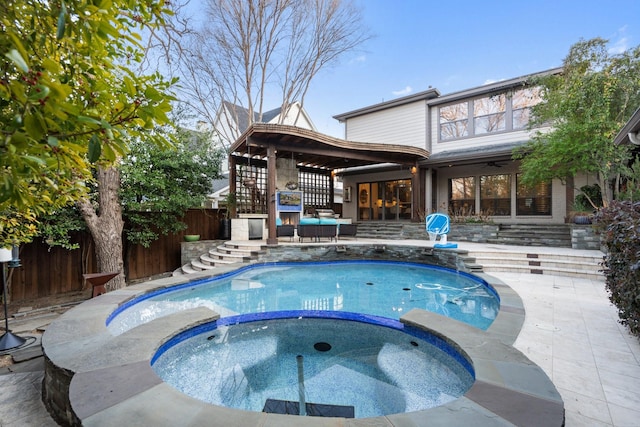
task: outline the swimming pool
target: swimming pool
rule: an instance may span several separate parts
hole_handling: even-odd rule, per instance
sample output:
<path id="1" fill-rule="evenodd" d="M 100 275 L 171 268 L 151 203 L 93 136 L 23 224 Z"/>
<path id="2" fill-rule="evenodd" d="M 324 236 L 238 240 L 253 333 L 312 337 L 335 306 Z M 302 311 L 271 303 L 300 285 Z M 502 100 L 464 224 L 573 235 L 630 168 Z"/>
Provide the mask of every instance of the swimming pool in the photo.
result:
<path id="1" fill-rule="evenodd" d="M 473 369 L 469 361 L 445 341 L 429 333 L 405 326 L 396 320 L 338 312 L 315 312 L 296 311 L 233 316 L 186 331 L 174 337 L 162 346 L 151 361 L 154 370 L 164 381 L 183 393 L 205 402 L 243 410 L 298 414 L 302 401 L 309 415 L 360 418 L 423 410 L 446 404 L 463 395 L 474 382 Z"/>
<path id="2" fill-rule="evenodd" d="M 134 299 L 119 307 L 107 320 L 107 328 L 115 336 L 139 325 L 160 317 L 183 310 L 200 306 L 208 307 L 223 317 L 241 314 L 293 310 L 324 310 L 360 313 L 395 319 L 414 308 L 423 309 L 447 316 L 486 330 L 494 320 L 499 310 L 500 302 L 496 292 L 485 282 L 475 276 L 441 267 L 415 263 L 384 261 L 336 261 L 332 262 L 311 262 L 255 264 L 216 278 L 177 286 L 150 293 Z"/>

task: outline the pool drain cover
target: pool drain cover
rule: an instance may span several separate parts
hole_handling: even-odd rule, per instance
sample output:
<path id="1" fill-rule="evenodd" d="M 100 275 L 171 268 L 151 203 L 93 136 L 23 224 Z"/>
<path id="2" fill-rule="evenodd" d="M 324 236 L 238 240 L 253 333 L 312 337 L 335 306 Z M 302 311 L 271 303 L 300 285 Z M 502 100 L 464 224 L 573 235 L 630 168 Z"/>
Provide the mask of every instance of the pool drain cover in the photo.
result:
<path id="1" fill-rule="evenodd" d="M 326 352 L 330 350 L 331 350 L 332 346 L 328 343 L 324 342 L 318 342 L 314 344 L 314 347 L 317 351 L 322 352 Z"/>

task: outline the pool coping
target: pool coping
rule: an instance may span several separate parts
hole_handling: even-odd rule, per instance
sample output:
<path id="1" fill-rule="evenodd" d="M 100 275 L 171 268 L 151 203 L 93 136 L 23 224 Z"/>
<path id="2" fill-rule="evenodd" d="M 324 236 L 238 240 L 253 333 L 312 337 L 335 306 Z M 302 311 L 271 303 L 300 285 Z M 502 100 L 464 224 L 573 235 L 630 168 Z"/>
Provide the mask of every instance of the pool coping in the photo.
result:
<path id="1" fill-rule="evenodd" d="M 157 425 L 292 426 L 299 425 L 299 418 L 295 416 L 243 411 L 205 403 L 185 395 L 164 383 L 152 370 L 150 361 L 158 348 L 175 334 L 219 318 L 218 314 L 204 307 L 187 310 L 154 320 L 117 336 L 110 335 L 105 325 L 107 317 L 119 306 L 131 299 L 151 291 L 227 273 L 238 268 L 234 266 L 188 277 L 159 279 L 132 286 L 91 299 L 68 311 L 48 327 L 42 338 L 46 369 L 42 397 L 51 413 L 66 425 L 107 426 Z M 523 324 L 525 313 L 521 298 L 507 285 L 489 274 L 474 274 L 483 279 L 497 291 L 501 301 L 499 315 L 486 332 L 429 311 L 414 309 L 400 318 L 401 322 L 441 337 L 471 360 L 477 380 L 463 396 L 447 404 L 431 409 L 378 417 L 354 419 L 306 417 L 305 426 L 382 426 L 471 425 L 484 426 L 507 425 L 537 425 L 560 426 L 564 424 L 564 405 L 558 391 L 543 370 L 512 346 Z"/>

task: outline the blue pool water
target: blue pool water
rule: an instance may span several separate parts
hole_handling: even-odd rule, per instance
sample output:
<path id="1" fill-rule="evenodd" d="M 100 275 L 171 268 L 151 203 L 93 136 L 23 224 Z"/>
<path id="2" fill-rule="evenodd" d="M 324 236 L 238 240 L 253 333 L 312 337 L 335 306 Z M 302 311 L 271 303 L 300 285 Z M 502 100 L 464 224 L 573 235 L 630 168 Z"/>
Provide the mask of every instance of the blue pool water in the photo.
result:
<path id="1" fill-rule="evenodd" d="M 208 307 L 217 312 L 223 317 L 240 314 L 269 312 L 287 310 L 325 310 L 361 313 L 394 319 L 398 319 L 411 309 L 418 308 L 435 312 L 465 322 L 481 329 L 487 329 L 497 315 L 499 308 L 499 300 L 496 293 L 483 281 L 471 275 L 443 268 L 412 263 L 379 261 L 346 261 L 342 262 L 302 263 L 279 263 L 264 265 L 253 265 L 221 277 L 174 287 L 145 295 L 126 304 L 114 312 L 107 321 L 107 327 L 115 336 L 138 325 L 171 313 L 200 306 Z"/>
<path id="2" fill-rule="evenodd" d="M 423 331 L 404 326 L 398 321 L 367 318 L 368 323 L 351 320 L 348 313 L 326 312 L 331 318 L 305 318 L 326 315 L 318 312 L 310 313 L 299 311 L 279 315 L 288 318 L 270 319 L 268 313 L 262 316 L 267 319 L 245 321 L 246 315 L 227 318 L 183 333 L 162 346 L 152 361 L 152 368 L 164 381 L 189 396 L 211 403 L 244 410 L 262 411 L 267 399 L 299 402 L 299 380 L 297 356 L 302 356 L 304 395 L 306 402 L 324 405 L 353 406 L 356 418 L 376 416 L 427 409 L 447 403 L 464 394 L 474 384 L 473 370 L 469 362 L 444 341 Z"/>

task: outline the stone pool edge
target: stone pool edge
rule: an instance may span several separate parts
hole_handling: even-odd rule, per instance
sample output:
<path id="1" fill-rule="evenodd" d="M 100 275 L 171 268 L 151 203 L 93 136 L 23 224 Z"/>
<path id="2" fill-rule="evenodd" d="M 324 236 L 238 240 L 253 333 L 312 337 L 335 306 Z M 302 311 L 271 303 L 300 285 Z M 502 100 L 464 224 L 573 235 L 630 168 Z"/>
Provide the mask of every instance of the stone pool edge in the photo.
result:
<path id="1" fill-rule="evenodd" d="M 64 425 L 106 426 L 137 425 L 155 425 L 294 426 L 299 424 L 298 417 L 237 410 L 204 403 L 184 395 L 163 383 L 151 369 L 150 360 L 158 347 L 176 333 L 216 319 L 220 316 L 205 308 L 192 309 L 154 320 L 114 338 L 106 329 L 105 320 L 117 307 L 134 297 L 155 289 L 193 281 L 179 278 L 167 278 L 148 282 L 112 292 L 88 301 L 69 311 L 50 325 L 41 342 L 45 358 L 45 377 L 43 381 L 43 399 L 52 416 Z M 412 310 L 399 320 L 403 323 L 436 334 L 460 350 L 472 360 L 477 380 L 465 395 L 448 404 L 427 410 L 363 419 L 328 419 L 307 417 L 304 425 L 315 426 L 422 426 L 438 424 L 491 426 L 508 424 L 560 426 L 564 424 L 564 407 L 561 397 L 545 373 L 512 345 L 519 333 L 524 320 L 524 310 L 521 299 L 509 286 L 488 274 L 477 274 L 497 291 L 501 300 L 501 308 L 497 318 L 486 332 L 437 314 L 421 310 Z"/>

